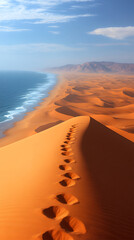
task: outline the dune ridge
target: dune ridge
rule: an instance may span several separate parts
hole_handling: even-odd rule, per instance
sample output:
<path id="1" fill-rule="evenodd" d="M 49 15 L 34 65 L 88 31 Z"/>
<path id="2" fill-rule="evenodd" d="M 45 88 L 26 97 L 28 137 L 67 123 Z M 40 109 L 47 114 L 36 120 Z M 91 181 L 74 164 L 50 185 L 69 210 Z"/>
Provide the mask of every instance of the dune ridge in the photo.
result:
<path id="1" fill-rule="evenodd" d="M 56 126 L 24 139 L 4 147 L 0 149 L 0 187 L 1 191 L 0 200 L 0 239 L 5 240 L 9 239 L 12 240 L 16 239 L 25 240 L 35 239 L 42 240 L 65 240 L 80 239 L 85 240 L 89 239 L 96 240 L 115 240 L 119 239 L 126 240 L 133 240 L 134 232 L 133 226 L 134 222 L 133 184 L 134 180 L 134 155 L 133 148 L 134 144 L 130 141 L 119 135 L 95 120 L 86 116 L 80 116 L 68 120 Z M 62 145 L 69 146 L 72 155 L 67 157 L 61 154 L 63 152 Z M 64 180 L 76 183 L 69 186 L 64 186 L 59 183 Z M 71 166 L 70 171 L 58 167 L 66 162 L 67 166 Z M 74 179 L 68 178 L 66 175 L 73 176 Z M 70 139 L 66 141 L 69 133 Z"/>

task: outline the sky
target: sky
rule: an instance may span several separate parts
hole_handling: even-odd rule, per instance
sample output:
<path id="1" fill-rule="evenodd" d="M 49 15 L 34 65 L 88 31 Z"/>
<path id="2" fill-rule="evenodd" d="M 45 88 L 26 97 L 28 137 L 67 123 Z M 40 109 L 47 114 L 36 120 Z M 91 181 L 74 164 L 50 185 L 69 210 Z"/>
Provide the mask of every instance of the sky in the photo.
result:
<path id="1" fill-rule="evenodd" d="M 92 61 L 109 61 L 130 63 L 134 63 L 134 0 L 0 0 L 0 70 L 42 70 L 51 67 L 56 67 L 68 64 L 79 64 Z"/>

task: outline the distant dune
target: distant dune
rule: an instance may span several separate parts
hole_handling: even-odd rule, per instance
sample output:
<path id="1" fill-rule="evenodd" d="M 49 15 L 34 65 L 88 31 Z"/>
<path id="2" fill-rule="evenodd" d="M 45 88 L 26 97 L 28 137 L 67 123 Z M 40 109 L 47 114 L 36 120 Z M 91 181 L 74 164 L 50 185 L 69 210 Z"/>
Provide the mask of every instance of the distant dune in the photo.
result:
<path id="1" fill-rule="evenodd" d="M 38 133 L 62 122 L 73 117 L 81 116 L 85 115 L 93 118 L 104 125 L 133 142 L 134 142 L 134 75 L 123 75 L 87 73 L 78 73 L 70 72 L 72 73 L 65 72 L 59 74 L 59 82 L 51 92 L 49 97 L 47 99 L 45 98 L 43 103 L 33 111 L 27 115 L 24 119 L 20 121 L 15 123 L 15 127 L 9 129 L 5 132 L 6 136 L 0 140 L 0 147 L 4 146 L 10 143 L 17 141 L 21 139 Z"/>
<path id="2" fill-rule="evenodd" d="M 71 64 L 63 66 L 56 68 L 51 69 L 53 70 L 74 72 L 73 71 L 79 72 L 90 73 L 112 73 L 129 74 L 134 74 L 134 64 L 121 63 L 109 62 L 87 62 L 83 64 L 79 64 L 75 65 Z"/>

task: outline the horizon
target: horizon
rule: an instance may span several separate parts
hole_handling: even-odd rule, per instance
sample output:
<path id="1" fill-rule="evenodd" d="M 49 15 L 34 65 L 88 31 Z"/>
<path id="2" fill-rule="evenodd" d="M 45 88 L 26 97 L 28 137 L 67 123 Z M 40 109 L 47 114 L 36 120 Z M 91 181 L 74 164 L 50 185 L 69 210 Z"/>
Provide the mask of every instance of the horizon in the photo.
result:
<path id="1" fill-rule="evenodd" d="M 2 0 L 0 4 L 0 53 L 0 70 L 13 70 L 40 71 L 47 68 L 56 67 L 71 64 L 75 65 L 90 62 L 110 62 L 134 64 L 134 18 L 133 14 L 134 4 L 133 0 L 128 1 L 126 0 L 114 0 L 110 1 L 102 0 L 48 0 L 45 1 L 41 0 L 34 1 L 23 0 Z"/>

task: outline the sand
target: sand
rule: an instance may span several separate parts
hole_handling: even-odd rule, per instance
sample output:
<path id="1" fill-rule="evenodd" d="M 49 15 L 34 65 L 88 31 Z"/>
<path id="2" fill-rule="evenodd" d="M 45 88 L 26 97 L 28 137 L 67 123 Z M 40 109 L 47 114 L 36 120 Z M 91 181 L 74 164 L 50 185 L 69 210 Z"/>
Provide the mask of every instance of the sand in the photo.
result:
<path id="1" fill-rule="evenodd" d="M 0 239 L 5 240 L 9 240 L 54 239 L 58 240 L 79 239 L 85 240 L 89 239 L 98 240 L 114 240 L 119 239 L 126 240 L 132 240 L 134 235 L 134 200 L 133 186 L 134 178 L 134 160 L 133 143 L 109 129 L 95 120 L 86 116 L 81 116 L 70 119 L 65 122 L 29 137 L 4 147 L 0 149 L 0 187 L 1 191 L 0 200 Z M 61 146 L 65 141 L 67 135 L 74 124 L 76 124 L 76 130 L 74 134 L 66 145 L 70 146 L 72 155 L 68 157 L 62 155 L 62 150 Z M 65 160 L 67 166 L 71 167 L 70 171 L 65 168 L 61 170 L 60 166 L 65 164 Z M 62 181 L 68 183 L 62 185 Z M 75 137 L 75 141 L 71 139 Z"/>
<path id="2" fill-rule="evenodd" d="M 129 76 L 115 76 L 105 75 L 92 75 L 64 74 L 64 83 L 60 81 L 58 86 L 50 93 L 50 97 L 35 110 L 27 115 L 25 119 L 15 124 L 15 127 L 7 131 L 7 136 L 0 143 L 6 146 L 0 148 L 0 239 L 3 240 L 68 240 L 78 239 L 85 240 L 89 239 L 96 240 L 133 240 L 134 232 L 134 195 L 133 191 L 134 173 L 134 152 L 133 133 L 130 129 L 130 124 L 132 131 L 133 117 L 133 108 L 132 93 L 133 77 Z M 114 102 L 114 107 L 108 107 L 104 106 L 104 98 L 106 103 L 107 96 L 107 103 Z M 119 94 L 119 92 L 126 88 L 126 84 L 128 90 L 124 93 Z M 125 130 L 121 130 L 121 125 L 125 129 L 129 128 L 129 132 Z M 116 119 L 115 115 L 119 115 L 120 120 Z M 114 85 L 117 80 L 117 86 Z M 110 82 L 106 81 L 110 78 Z M 94 116 L 89 117 L 90 114 Z"/>
<path id="3" fill-rule="evenodd" d="M 128 139 L 134 142 L 134 77 L 125 75 L 124 76 L 118 75 L 103 74 L 65 73 L 60 73 L 58 83 L 54 89 L 50 93 L 49 97 L 45 99 L 40 106 L 35 108 L 35 111 L 27 114 L 25 118 L 21 121 L 15 123 L 15 127 L 10 129 L 5 132 L 6 136 L 0 140 L 0 147 L 19 140 L 29 136 L 33 135 L 73 117 L 78 116 L 85 115 L 93 118 L 100 122 L 104 125 Z"/>

